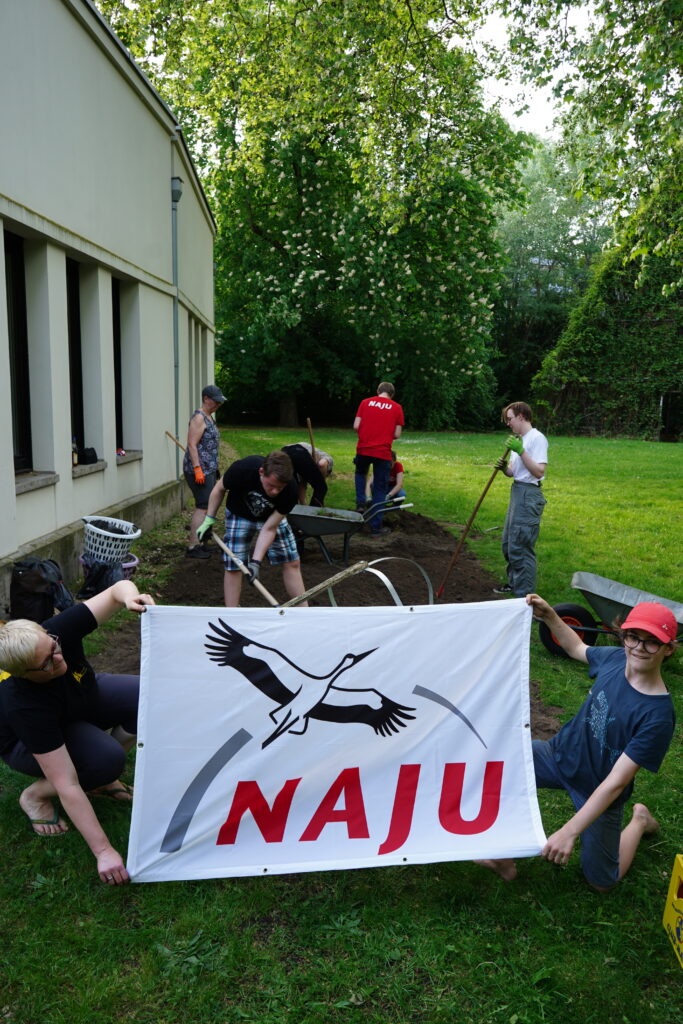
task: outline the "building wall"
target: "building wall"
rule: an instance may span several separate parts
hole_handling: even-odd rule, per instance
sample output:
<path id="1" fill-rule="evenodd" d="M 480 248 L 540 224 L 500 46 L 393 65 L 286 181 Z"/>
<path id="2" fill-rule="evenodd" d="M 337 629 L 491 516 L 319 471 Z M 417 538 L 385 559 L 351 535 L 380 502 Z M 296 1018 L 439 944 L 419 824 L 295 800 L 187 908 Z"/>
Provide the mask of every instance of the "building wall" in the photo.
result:
<path id="1" fill-rule="evenodd" d="M 213 219 L 172 112 L 162 102 L 88 0 L 23 0 L 2 5 L 0 16 L 0 94 L 13 100 L 0 105 L 0 243 L 7 232 L 22 240 L 29 381 L 28 394 L 20 393 L 9 355 L 17 350 L 8 315 L 4 246 L 0 244 L 0 437 L 14 440 L 13 414 L 31 423 L 30 471 L 14 473 L 13 444 L 0 446 L 0 618 L 12 561 L 29 552 L 61 552 L 67 577 L 77 574 L 84 515 L 133 509 L 149 527 L 180 507 L 185 492 L 178 482 L 179 450 L 165 435 L 166 429 L 182 438 L 203 385 L 213 379 Z M 97 464 L 72 466 L 72 390 L 83 419 L 83 446 L 96 449 Z M 123 456 L 117 454 L 116 394 L 121 396 Z M 183 191 L 173 218 L 171 178 L 182 177 Z M 81 386 L 69 358 L 70 346 L 80 350 Z M 177 234 L 177 294 L 173 271 L 174 222 Z M 120 373 L 115 360 L 115 334 L 118 329 L 121 356 Z M 74 318 L 80 332 L 80 344 L 74 343 Z M 174 319 L 177 315 L 177 348 L 174 343 Z"/>

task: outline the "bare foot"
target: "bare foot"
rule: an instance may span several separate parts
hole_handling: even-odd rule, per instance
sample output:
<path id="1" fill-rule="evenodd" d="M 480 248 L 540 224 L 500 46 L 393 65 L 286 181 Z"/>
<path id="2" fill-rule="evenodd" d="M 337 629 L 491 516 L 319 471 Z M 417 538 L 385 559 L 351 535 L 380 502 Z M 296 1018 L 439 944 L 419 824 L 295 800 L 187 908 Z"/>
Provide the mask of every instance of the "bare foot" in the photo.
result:
<path id="1" fill-rule="evenodd" d="M 517 876 L 517 869 L 514 860 L 510 859 L 483 859 L 479 860 L 475 860 L 474 863 L 484 866 L 495 873 L 500 877 L 507 882 L 513 881 Z"/>
<path id="2" fill-rule="evenodd" d="M 19 802 L 21 808 L 27 816 L 35 833 L 40 836 L 60 835 L 68 831 L 68 826 L 58 814 L 50 800 L 36 798 L 30 792 L 30 787 L 20 795 Z"/>
<path id="3" fill-rule="evenodd" d="M 633 818 L 637 820 L 641 826 L 644 835 L 648 835 L 656 833 L 660 829 L 660 825 L 645 805 L 641 803 L 636 803 L 633 807 Z"/>

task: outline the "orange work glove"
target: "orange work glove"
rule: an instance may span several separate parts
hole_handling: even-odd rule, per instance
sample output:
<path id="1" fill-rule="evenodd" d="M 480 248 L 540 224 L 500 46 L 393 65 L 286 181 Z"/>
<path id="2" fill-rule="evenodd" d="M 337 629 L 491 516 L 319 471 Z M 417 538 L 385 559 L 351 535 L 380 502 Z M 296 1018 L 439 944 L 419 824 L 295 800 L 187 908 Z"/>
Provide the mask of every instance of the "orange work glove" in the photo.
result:
<path id="1" fill-rule="evenodd" d="M 194 471 L 195 483 L 202 486 L 205 482 L 205 475 L 201 467 L 202 466 L 195 466 Z"/>

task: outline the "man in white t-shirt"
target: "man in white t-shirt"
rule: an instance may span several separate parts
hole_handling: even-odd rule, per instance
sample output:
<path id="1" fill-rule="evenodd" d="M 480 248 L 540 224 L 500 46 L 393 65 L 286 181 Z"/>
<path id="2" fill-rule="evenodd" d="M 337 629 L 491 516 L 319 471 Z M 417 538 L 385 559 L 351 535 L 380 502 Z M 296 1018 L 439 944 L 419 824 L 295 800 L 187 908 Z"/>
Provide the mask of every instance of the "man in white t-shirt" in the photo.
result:
<path id="1" fill-rule="evenodd" d="M 538 537 L 541 517 L 546 500 L 542 492 L 542 484 L 547 464 L 548 443 L 546 437 L 532 425 L 532 409 L 525 402 L 513 402 L 502 410 L 502 421 L 514 432 L 505 442 L 511 454 L 509 465 L 501 458 L 495 466 L 513 479 L 510 498 L 502 537 L 502 552 L 507 564 L 507 582 L 496 588 L 494 593 L 522 597 L 536 590 L 536 565 L 535 544 Z"/>

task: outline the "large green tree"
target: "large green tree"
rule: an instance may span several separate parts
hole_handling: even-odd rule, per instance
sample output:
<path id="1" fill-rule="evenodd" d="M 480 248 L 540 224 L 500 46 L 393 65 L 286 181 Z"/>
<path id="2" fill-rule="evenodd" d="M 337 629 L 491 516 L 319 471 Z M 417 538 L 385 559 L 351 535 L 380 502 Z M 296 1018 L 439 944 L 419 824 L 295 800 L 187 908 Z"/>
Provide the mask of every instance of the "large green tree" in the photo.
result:
<path id="1" fill-rule="evenodd" d="M 220 359 L 230 378 L 225 382 L 245 406 L 260 397 L 293 419 L 297 402 L 339 399 L 349 404 L 383 377 L 395 380 L 412 425 L 435 427 L 484 421 L 491 402 L 490 329 L 499 255 L 493 232 L 495 207 L 517 195 L 516 165 L 526 143 L 495 111 L 486 110 L 480 85 L 481 69 L 468 40 L 479 16 L 479 5 L 467 0 L 452 4 L 430 0 L 269 0 L 100 0 L 99 6 L 181 117 L 212 198 L 219 225 L 216 308 Z"/>
<path id="2" fill-rule="evenodd" d="M 666 260 L 652 256 L 646 281 L 636 289 L 635 282 L 639 272 L 638 261 L 628 257 L 628 241 L 623 247 L 612 249 L 601 258 L 583 298 L 571 313 L 568 325 L 558 344 L 546 357 L 534 383 L 534 400 L 545 407 L 548 421 L 555 427 L 572 432 L 594 434 L 623 434 L 657 439 L 668 417 L 661 415 L 671 406 L 671 425 L 674 436 L 681 430 L 680 409 L 683 375 L 683 347 L 680 340 L 680 325 L 683 320 L 683 302 L 680 293 L 662 295 L 662 282 L 666 280 L 669 269 Z"/>
<path id="3" fill-rule="evenodd" d="M 524 165 L 525 207 L 502 211 L 496 232 L 506 258 L 502 284 L 495 302 L 493 335 L 494 345 L 493 367 L 496 375 L 499 400 L 504 403 L 529 394 L 532 379 L 545 355 L 554 347 L 566 325 L 570 309 L 577 303 L 587 285 L 589 268 L 611 234 L 604 205 L 576 195 L 574 184 L 578 172 L 557 144 L 539 141 L 534 153 Z"/>
<path id="4" fill-rule="evenodd" d="M 636 283 L 642 283 L 648 273 L 650 254 L 664 260 L 656 264 L 659 285 L 665 293 L 683 285 L 683 240 L 680 191 L 683 127 L 683 0 L 595 0 L 591 5 L 582 0 L 490 0 L 489 6 L 502 11 L 511 19 L 510 47 L 512 56 L 530 81 L 543 84 L 552 83 L 562 103 L 565 140 L 583 164 L 579 188 L 607 198 L 613 203 L 616 224 L 622 224 L 640 205 L 641 211 L 634 228 L 629 224 L 630 248 L 622 254 L 637 261 Z M 678 192 L 679 204 L 668 202 L 668 196 Z"/>

